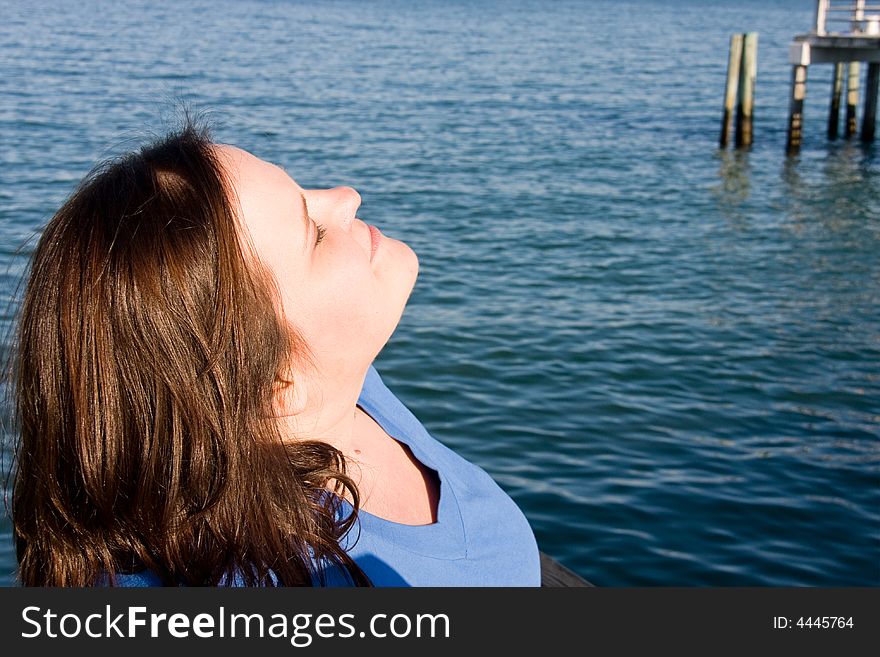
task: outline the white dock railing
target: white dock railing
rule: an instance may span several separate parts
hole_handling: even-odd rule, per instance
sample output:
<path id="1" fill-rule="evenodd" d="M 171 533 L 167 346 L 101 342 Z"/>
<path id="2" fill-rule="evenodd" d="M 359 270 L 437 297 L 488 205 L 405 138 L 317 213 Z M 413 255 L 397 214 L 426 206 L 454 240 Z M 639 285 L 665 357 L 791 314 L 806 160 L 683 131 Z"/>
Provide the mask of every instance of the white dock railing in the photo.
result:
<path id="1" fill-rule="evenodd" d="M 867 5 L 866 0 L 851 0 L 847 2 L 832 2 L 832 0 L 817 0 L 815 28 L 814 33 L 820 37 L 829 34 L 844 34 L 880 37 L 880 4 Z M 834 29 L 833 31 L 829 29 L 829 22 Z"/>

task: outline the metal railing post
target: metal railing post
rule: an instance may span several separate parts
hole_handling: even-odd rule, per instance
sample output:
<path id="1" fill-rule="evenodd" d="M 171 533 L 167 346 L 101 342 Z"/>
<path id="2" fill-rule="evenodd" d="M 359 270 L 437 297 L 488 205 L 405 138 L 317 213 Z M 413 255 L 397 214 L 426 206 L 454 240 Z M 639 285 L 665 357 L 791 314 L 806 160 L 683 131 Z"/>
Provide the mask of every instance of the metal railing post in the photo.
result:
<path id="1" fill-rule="evenodd" d="M 817 0 L 816 16 L 815 33 L 820 36 L 825 35 L 826 33 L 826 26 L 827 12 L 830 4 L 830 0 Z"/>
<path id="2" fill-rule="evenodd" d="M 865 0 L 855 0 L 853 10 L 852 32 L 862 32 L 862 25 L 864 18 Z"/>

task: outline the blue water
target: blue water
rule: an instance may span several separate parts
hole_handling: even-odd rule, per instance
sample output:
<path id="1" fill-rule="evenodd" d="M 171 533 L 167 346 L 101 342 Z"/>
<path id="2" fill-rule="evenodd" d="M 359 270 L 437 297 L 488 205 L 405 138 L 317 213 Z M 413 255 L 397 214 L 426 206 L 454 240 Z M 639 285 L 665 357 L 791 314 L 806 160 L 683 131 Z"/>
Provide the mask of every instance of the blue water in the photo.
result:
<path id="1" fill-rule="evenodd" d="M 538 0 L 319 2 L 228 0 L 181 3 L 4 1 L 0 26 L 0 327 L 5 335 L 15 304 L 9 304 L 34 242 L 27 242 L 95 161 L 134 146 L 172 116 L 175 99 L 213 112 L 218 138 L 284 165 L 304 187 L 351 184 L 364 196 L 361 217 L 409 243 L 420 256 L 421 273 L 403 321 L 376 363 L 388 383 L 438 438 L 489 471 L 523 508 L 543 549 L 597 585 L 880 585 L 880 154 L 875 146 L 824 138 L 831 67 L 811 66 L 801 156 L 784 158 L 789 79 L 787 43 L 813 21 L 813 1 Z M 729 35 L 743 30 L 760 32 L 754 149 L 740 153 L 717 149 Z M 12 584 L 15 565 L 7 519 L 0 526 L 0 584 Z"/>

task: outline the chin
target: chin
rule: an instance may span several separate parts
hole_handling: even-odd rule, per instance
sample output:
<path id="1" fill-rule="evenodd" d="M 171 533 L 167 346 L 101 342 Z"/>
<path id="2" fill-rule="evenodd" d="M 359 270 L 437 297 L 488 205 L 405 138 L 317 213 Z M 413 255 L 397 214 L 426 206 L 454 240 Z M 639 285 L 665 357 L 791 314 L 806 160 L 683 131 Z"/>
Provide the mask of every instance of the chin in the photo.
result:
<path id="1" fill-rule="evenodd" d="M 415 252 L 405 243 L 395 240 L 397 243 L 394 255 L 394 268 L 389 281 L 390 285 L 386 288 L 389 300 L 395 299 L 394 305 L 389 310 L 386 316 L 391 320 L 386 331 L 387 336 L 385 342 L 390 338 L 399 323 L 416 282 L 419 271 L 419 261 Z"/>
<path id="2" fill-rule="evenodd" d="M 408 256 L 407 261 L 407 268 L 408 274 L 411 279 L 410 290 L 414 287 L 419 271 L 419 260 L 417 255 L 413 249 L 404 243 L 402 243 Z"/>

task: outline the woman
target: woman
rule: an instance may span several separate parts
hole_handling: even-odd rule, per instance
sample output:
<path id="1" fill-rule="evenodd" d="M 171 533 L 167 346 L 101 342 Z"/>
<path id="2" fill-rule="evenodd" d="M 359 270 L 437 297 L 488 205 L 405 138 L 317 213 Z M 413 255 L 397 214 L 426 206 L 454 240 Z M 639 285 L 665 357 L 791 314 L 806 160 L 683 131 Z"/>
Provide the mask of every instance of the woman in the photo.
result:
<path id="1" fill-rule="evenodd" d="M 93 171 L 47 225 L 35 253 L 21 312 L 15 372 L 20 441 L 12 507 L 21 578 L 24 585 L 241 585 L 532 586 L 541 583 L 535 538 L 520 510 L 486 473 L 438 443 L 384 384 L 372 362 L 396 328 L 417 276 L 419 262 L 411 249 L 355 217 L 361 197 L 352 188 L 303 189 L 280 168 L 235 147 L 211 143 L 206 130 L 189 124 L 178 133 Z"/>

